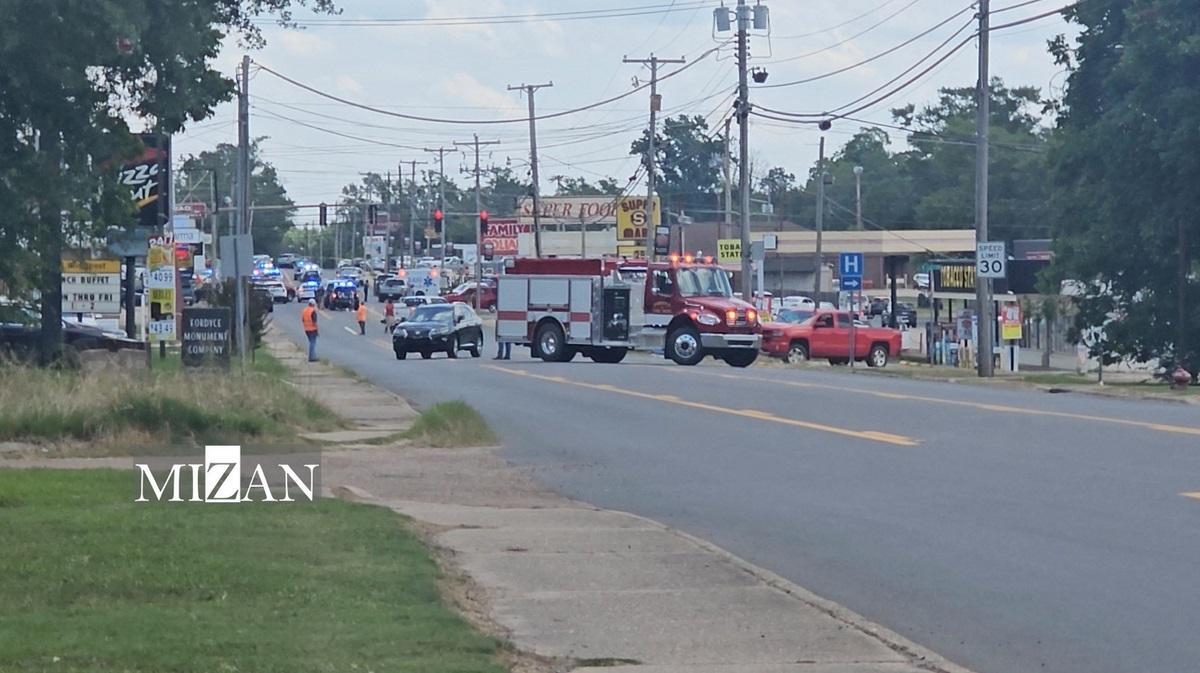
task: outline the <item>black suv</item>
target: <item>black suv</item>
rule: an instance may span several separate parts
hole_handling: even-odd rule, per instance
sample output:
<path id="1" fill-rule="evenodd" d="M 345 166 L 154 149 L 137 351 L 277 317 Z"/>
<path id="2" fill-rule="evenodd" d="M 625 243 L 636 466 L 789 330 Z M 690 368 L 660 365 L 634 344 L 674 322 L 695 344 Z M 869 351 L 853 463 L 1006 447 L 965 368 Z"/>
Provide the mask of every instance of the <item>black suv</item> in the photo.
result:
<path id="1" fill-rule="evenodd" d="M 432 304 L 416 307 L 409 319 L 402 318 L 393 332 L 393 349 L 397 359 L 404 360 L 409 352 L 419 352 L 424 359 L 430 359 L 435 351 L 445 352 L 449 358 L 456 358 L 459 351 L 466 350 L 475 358 L 480 357 L 483 346 L 482 321 L 466 303 L 457 302 L 452 304 Z"/>

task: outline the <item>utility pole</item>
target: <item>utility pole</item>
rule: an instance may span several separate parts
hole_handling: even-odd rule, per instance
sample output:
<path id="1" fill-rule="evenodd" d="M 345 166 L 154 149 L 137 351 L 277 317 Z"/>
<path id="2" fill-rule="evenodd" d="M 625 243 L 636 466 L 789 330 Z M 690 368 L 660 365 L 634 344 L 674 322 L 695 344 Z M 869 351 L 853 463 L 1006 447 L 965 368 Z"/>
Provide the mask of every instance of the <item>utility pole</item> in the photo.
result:
<path id="1" fill-rule="evenodd" d="M 749 146 L 748 121 L 750 109 L 748 83 L 748 33 L 751 21 L 751 7 L 746 4 L 746 0 L 738 0 L 735 17 L 737 24 L 737 59 L 739 83 L 738 90 L 738 100 L 736 113 L 739 121 L 739 171 L 741 242 L 742 264 L 742 296 L 745 301 L 753 302 L 750 239 L 750 217 Z"/>
<path id="2" fill-rule="evenodd" d="M 444 163 L 444 156 L 446 152 L 453 151 L 453 148 L 438 147 L 433 149 L 427 148 L 424 151 L 438 154 L 439 175 L 437 208 L 444 212 L 444 186 L 445 182 Z M 442 256 L 442 272 L 444 273 L 446 269 L 445 261 L 447 256 L 447 245 L 448 239 L 446 223 L 443 221 L 441 236 Z"/>
<path id="3" fill-rule="evenodd" d="M 732 117 L 727 117 L 724 123 L 724 152 L 723 163 L 724 185 L 724 229 L 721 233 L 721 237 L 728 237 L 728 230 L 732 224 L 732 193 L 731 170 L 732 159 L 731 150 L 731 129 Z"/>
<path id="4" fill-rule="evenodd" d="M 864 169 L 861 165 L 856 165 L 853 169 L 855 180 L 855 204 L 856 228 L 859 232 L 864 230 L 862 212 L 862 203 L 861 180 Z"/>
<path id="5" fill-rule="evenodd" d="M 243 55 L 241 67 L 241 84 L 238 100 L 238 160 L 237 164 L 238 186 L 237 192 L 238 208 L 238 235 L 248 234 L 250 217 L 249 102 L 249 55 Z M 238 352 L 244 368 L 247 348 L 246 330 L 248 326 L 246 289 L 242 275 L 245 270 L 240 268 L 236 245 L 234 264 L 236 291 L 235 305 L 238 323 Z"/>
<path id="6" fill-rule="evenodd" d="M 538 168 L 538 160 L 536 138 L 536 122 L 534 98 L 534 94 L 539 88 L 553 87 L 553 81 L 545 84 L 533 85 L 507 86 L 508 91 L 523 90 L 528 98 L 531 174 L 532 180 L 533 228 L 535 247 L 535 257 L 542 257 L 540 218 L 540 190 Z"/>
<path id="7" fill-rule="evenodd" d="M 650 82 L 650 106 L 649 131 L 645 161 L 647 172 L 647 195 L 644 211 L 644 216 L 646 225 L 645 254 L 647 261 L 654 261 L 656 224 L 653 220 L 653 205 L 656 177 L 655 155 L 656 151 L 656 123 L 657 113 L 661 108 L 661 98 L 657 92 L 658 68 L 659 64 L 685 64 L 685 59 L 660 59 L 652 53 L 648 59 L 631 59 L 623 56 L 623 63 L 636 63 L 650 66 L 651 75 Z"/>
<path id="8" fill-rule="evenodd" d="M 417 215 L 417 208 L 416 201 L 417 197 L 416 168 L 417 163 L 423 164 L 427 163 L 413 160 L 404 163 L 410 164 L 411 177 L 410 180 L 413 190 L 409 197 L 410 212 L 409 233 L 409 253 L 410 263 L 415 264 L 416 243 L 415 232 L 415 222 Z"/>
<path id="9" fill-rule="evenodd" d="M 480 141 L 477 134 L 473 134 L 473 142 L 461 142 L 455 141 L 455 146 L 473 146 L 474 152 L 474 165 L 473 172 L 475 180 L 475 207 L 477 219 L 482 211 L 481 188 L 480 147 L 486 145 L 498 145 L 501 141 Z M 483 239 L 478 220 L 475 226 L 476 253 L 475 272 L 476 287 L 474 295 L 474 308 L 479 311 L 480 305 L 480 298 L 482 283 L 482 253 Z"/>
<path id="10" fill-rule="evenodd" d="M 815 222 L 816 238 L 814 260 L 814 287 L 815 301 L 820 302 L 820 294 L 822 290 L 823 262 L 823 224 L 825 205 L 825 138 L 823 133 L 819 140 L 819 153 L 817 177 L 817 200 L 815 212 Z"/>
<path id="11" fill-rule="evenodd" d="M 988 200 L 989 162 L 988 144 L 990 113 L 989 53 L 989 0 L 979 0 L 979 25 L 976 159 L 976 243 L 988 242 Z M 994 373 L 993 350 L 993 330 L 995 326 L 991 280 L 976 274 L 976 299 L 978 319 L 977 327 L 978 337 L 977 372 L 979 377 L 992 377 Z"/>

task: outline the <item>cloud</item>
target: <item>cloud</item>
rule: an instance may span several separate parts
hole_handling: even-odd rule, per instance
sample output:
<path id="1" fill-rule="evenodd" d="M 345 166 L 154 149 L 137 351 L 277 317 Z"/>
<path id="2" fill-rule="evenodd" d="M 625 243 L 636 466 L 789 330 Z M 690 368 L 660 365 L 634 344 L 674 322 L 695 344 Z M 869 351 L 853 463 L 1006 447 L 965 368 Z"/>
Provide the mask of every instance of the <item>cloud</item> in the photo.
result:
<path id="1" fill-rule="evenodd" d="M 341 74 L 336 77 L 335 81 L 335 85 L 339 91 L 347 93 L 361 93 L 363 89 L 362 85 L 354 78 L 349 75 Z"/>
<path id="2" fill-rule="evenodd" d="M 301 30 L 283 30 L 271 42 L 278 45 L 286 54 L 296 56 L 310 56 L 328 52 L 332 46 L 329 42 L 313 33 Z"/>
<path id="3" fill-rule="evenodd" d="M 444 80 L 438 87 L 439 92 L 456 98 L 472 105 L 509 116 L 520 115 L 524 113 L 524 107 L 520 105 L 516 92 L 506 92 L 483 84 L 470 75 L 464 72 L 459 72 Z"/>

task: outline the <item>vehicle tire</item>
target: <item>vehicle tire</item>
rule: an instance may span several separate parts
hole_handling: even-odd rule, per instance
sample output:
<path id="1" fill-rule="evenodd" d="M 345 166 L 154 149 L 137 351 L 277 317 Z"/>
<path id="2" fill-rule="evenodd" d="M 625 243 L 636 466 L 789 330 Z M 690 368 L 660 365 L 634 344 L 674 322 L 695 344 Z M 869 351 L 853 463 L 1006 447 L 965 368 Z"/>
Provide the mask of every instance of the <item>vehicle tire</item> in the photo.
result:
<path id="1" fill-rule="evenodd" d="M 535 344 L 538 356 L 545 362 L 562 362 L 566 354 L 565 336 L 561 327 L 555 322 L 546 322 L 539 327 L 535 335 Z"/>
<path id="2" fill-rule="evenodd" d="M 432 351 L 421 351 L 421 357 L 426 360 L 431 359 L 432 355 Z"/>
<path id="3" fill-rule="evenodd" d="M 397 360 L 405 360 L 407 356 L 407 352 L 403 350 L 396 350 L 395 355 Z"/>
<path id="4" fill-rule="evenodd" d="M 446 350 L 447 357 L 451 359 L 456 359 L 459 346 L 457 335 L 452 335 Z"/>
<path id="5" fill-rule="evenodd" d="M 790 344 L 789 349 L 784 356 L 784 361 L 790 364 L 800 364 L 809 361 L 809 351 L 807 345 L 802 342 L 797 341 Z"/>
<path id="6" fill-rule="evenodd" d="M 874 344 L 869 351 L 867 357 L 866 362 L 869 367 L 883 368 L 887 366 L 889 359 L 889 355 L 887 347 L 882 344 Z"/>
<path id="7" fill-rule="evenodd" d="M 676 364 L 690 366 L 695 365 L 702 361 L 705 354 L 701 344 L 701 336 L 697 329 L 689 325 L 685 325 L 671 332 L 667 337 L 666 350 L 667 354 Z"/>
<path id="8" fill-rule="evenodd" d="M 477 358 L 481 357 L 482 345 L 482 340 L 473 343 L 468 349 L 469 352 L 472 358 Z"/>
<path id="9" fill-rule="evenodd" d="M 754 363 L 759 355 L 757 349 L 738 349 L 727 351 L 723 357 L 724 361 L 731 366 L 739 368 L 747 367 Z"/>
<path id="10" fill-rule="evenodd" d="M 594 348 L 588 355 L 595 363 L 614 364 L 621 362 L 625 357 L 629 349 L 621 348 L 605 347 L 603 348 Z"/>

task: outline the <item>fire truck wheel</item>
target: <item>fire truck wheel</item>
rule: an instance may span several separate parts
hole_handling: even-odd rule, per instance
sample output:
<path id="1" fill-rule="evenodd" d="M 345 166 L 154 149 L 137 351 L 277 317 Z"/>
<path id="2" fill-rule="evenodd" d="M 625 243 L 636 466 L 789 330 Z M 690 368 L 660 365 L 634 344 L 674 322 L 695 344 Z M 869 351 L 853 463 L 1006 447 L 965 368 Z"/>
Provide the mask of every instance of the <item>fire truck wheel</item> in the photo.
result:
<path id="1" fill-rule="evenodd" d="M 758 355 L 758 351 L 753 349 L 741 349 L 737 350 L 731 350 L 725 353 L 723 357 L 726 363 L 734 367 L 742 368 L 747 367 L 754 363 Z"/>
<path id="2" fill-rule="evenodd" d="M 691 366 L 697 364 L 703 360 L 705 354 L 701 345 L 701 336 L 694 326 L 686 325 L 678 328 L 669 334 L 666 345 L 668 357 L 678 364 Z"/>
<path id="3" fill-rule="evenodd" d="M 565 349 L 565 337 L 562 329 L 556 322 L 546 322 L 538 328 L 535 340 L 539 357 L 545 362 L 556 362 L 563 361 L 566 354 Z"/>

